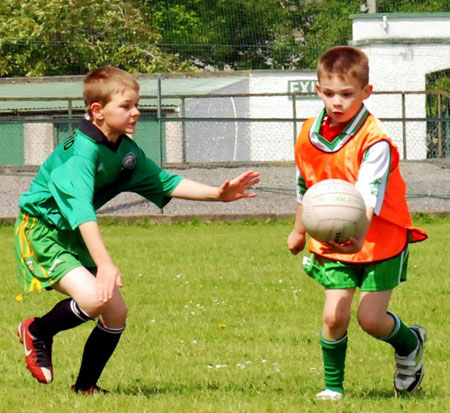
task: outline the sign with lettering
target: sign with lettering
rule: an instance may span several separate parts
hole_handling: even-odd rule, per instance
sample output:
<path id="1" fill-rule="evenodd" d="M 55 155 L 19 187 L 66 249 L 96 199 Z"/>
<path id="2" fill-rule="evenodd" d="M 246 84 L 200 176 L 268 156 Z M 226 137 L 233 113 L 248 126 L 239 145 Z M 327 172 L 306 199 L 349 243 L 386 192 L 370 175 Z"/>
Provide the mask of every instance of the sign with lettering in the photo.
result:
<path id="1" fill-rule="evenodd" d="M 315 86 L 318 80 L 314 78 L 315 79 L 291 80 L 288 81 L 288 92 L 298 94 L 294 99 L 305 99 L 318 98 L 316 91 Z M 292 101 L 293 96 L 288 96 Z"/>

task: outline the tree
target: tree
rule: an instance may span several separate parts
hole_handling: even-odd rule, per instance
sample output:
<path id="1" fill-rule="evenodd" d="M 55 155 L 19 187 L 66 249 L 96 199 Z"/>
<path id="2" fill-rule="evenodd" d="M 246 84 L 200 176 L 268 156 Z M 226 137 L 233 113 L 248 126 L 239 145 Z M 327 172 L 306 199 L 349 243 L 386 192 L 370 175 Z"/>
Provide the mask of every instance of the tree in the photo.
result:
<path id="1" fill-rule="evenodd" d="M 161 48 L 172 53 L 177 53 L 201 67 L 208 65 L 218 68 L 228 65 L 235 69 L 292 69 L 296 68 L 309 69 L 314 68 L 318 57 L 329 47 L 341 44 L 347 44 L 351 38 L 352 22 L 348 16 L 359 13 L 363 0 L 168 0 L 143 0 L 139 3 L 146 22 L 161 33 Z M 449 11 L 448 0 L 377 0 L 378 11 L 389 12 L 424 12 Z"/>
<path id="2" fill-rule="evenodd" d="M 163 2 L 156 0 L 143 0 L 141 9 L 147 22 L 161 33 L 161 47 L 165 50 L 179 53 L 184 59 L 188 59 L 200 66 L 210 65 L 221 68 L 228 65 L 235 69 L 276 69 L 309 68 L 314 67 L 318 55 L 331 45 L 346 44 L 351 34 L 351 22 L 348 15 L 359 12 L 361 0 L 328 1 L 280 0 L 189 0 L 170 0 Z"/>
<path id="3" fill-rule="evenodd" d="M 377 12 L 383 13 L 406 12 L 417 12 L 421 13 L 432 12 L 450 12 L 450 5 L 448 0 L 422 0 L 418 1 L 410 0 L 377 0 Z"/>
<path id="4" fill-rule="evenodd" d="M 267 68 L 266 60 L 269 55 L 268 51 L 278 35 L 278 29 L 283 26 L 286 10 L 281 5 L 279 0 L 216 0 L 212 1 L 202 0 L 192 0 L 188 1 L 176 0 L 163 1 L 155 0 L 143 0 L 141 9 L 149 25 L 156 27 L 161 34 L 161 45 L 166 51 L 179 53 L 183 59 L 189 59 L 200 67 L 211 65 L 222 69 L 226 64 L 236 69 L 250 69 Z"/>
<path id="5" fill-rule="evenodd" d="M 130 0 L 1 0 L 0 8 L 0 77 L 84 74 L 93 68 L 105 65 L 116 65 L 129 71 L 143 73 L 193 70 L 193 67 L 221 69 L 228 66 L 234 69 L 315 69 L 318 56 L 331 46 L 348 43 L 351 38 L 351 14 L 359 13 L 362 0 Z M 450 11 L 448 0 L 377 0 L 377 12 L 425 12 Z"/>
<path id="6" fill-rule="evenodd" d="M 291 7 L 292 13 L 290 16 L 291 26 L 296 28 L 300 34 L 297 38 L 297 50 L 298 60 L 297 67 L 308 68 L 315 68 L 318 57 L 329 48 L 336 45 L 347 45 L 351 38 L 352 22 L 350 18 L 351 14 L 359 13 L 361 2 L 360 0 L 349 0 L 345 1 L 337 0 L 329 0 L 321 2 L 309 2 L 296 7 Z M 298 1 L 291 1 L 291 3 L 301 3 Z"/>
<path id="7" fill-rule="evenodd" d="M 139 9 L 135 7 L 134 2 L 117 0 L 23 0 L 19 2 L 15 0 L 3 0 L 0 4 L 0 76 L 39 76 L 84 74 L 91 69 L 106 65 L 114 65 L 129 71 L 138 73 L 186 70 L 189 66 L 181 62 L 175 54 L 162 53 L 158 46 L 160 34 L 145 22 Z"/>

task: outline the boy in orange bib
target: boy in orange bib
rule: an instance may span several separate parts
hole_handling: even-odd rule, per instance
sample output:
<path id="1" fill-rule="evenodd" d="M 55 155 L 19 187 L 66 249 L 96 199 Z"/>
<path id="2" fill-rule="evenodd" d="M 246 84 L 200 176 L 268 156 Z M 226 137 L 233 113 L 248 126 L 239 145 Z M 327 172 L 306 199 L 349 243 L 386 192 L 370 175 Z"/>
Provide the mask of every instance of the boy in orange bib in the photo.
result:
<path id="1" fill-rule="evenodd" d="M 363 232 L 357 238 L 352 238 L 344 245 L 331 241 L 324 244 L 310 237 L 308 247 L 312 255 L 304 258 L 303 266 L 307 274 L 325 287 L 325 301 L 320 342 L 323 354 L 325 387 L 316 397 L 322 400 L 338 400 L 343 397 L 345 360 L 348 338 L 347 331 L 350 320 L 352 301 L 357 287 L 361 291 L 358 310 L 358 321 L 363 330 L 376 338 L 392 345 L 395 350 L 396 369 L 394 377 L 395 390 L 411 392 L 419 386 L 423 377 L 423 351 L 426 339 L 425 328 L 414 324 L 408 328 L 396 314 L 387 309 L 394 288 L 406 279 L 409 243 L 425 240 L 428 236 L 422 229 L 413 227 L 406 200 L 406 186 L 400 173 L 398 151 L 381 124 L 366 108 L 362 102 L 373 93 L 368 77 L 369 73 L 368 58 L 361 50 L 352 47 L 338 46 L 328 50 L 319 60 L 317 92 L 325 106 L 318 117 L 305 121 L 295 146 L 295 156 L 297 168 L 297 204 L 295 226 L 288 238 L 288 247 L 294 255 L 305 249 L 306 234 L 302 221 L 302 196 L 307 189 L 318 182 L 327 179 L 342 179 L 356 185 L 362 194 L 366 205 L 366 218 Z"/>

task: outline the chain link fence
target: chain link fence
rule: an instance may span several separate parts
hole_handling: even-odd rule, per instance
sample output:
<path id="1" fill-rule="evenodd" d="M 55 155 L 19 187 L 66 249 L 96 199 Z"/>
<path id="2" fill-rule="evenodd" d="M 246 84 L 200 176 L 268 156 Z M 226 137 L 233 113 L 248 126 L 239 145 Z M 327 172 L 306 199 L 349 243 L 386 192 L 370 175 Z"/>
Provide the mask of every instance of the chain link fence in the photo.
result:
<path id="1" fill-rule="evenodd" d="M 261 76 L 257 79 L 243 75 L 190 79 L 196 87 L 188 86 L 189 79 L 164 79 L 156 77 L 141 80 L 141 115 L 137 131 L 133 137 L 150 158 L 172 171 L 202 181 L 217 184 L 248 168 L 256 168 L 264 171 L 265 177 L 258 188 L 258 201 L 249 204 L 243 203 L 229 208 L 234 212 L 243 206 L 255 208 L 260 212 L 292 211 L 295 200 L 295 175 L 293 147 L 304 119 L 317 115 L 323 104 L 312 91 L 311 74 L 306 73 L 302 79 L 292 80 L 288 85 L 283 73 L 278 78 Z M 18 196 L 26 190 L 38 167 L 59 143 L 70 136 L 84 114 L 84 107 L 79 95 L 65 96 L 52 96 L 59 87 L 41 83 L 41 91 L 46 89 L 48 96 L 38 97 L 12 96 L 0 98 L 0 216 L 15 216 Z M 375 93 L 367 102 L 368 108 L 384 121 L 385 127 L 399 148 L 403 160 L 426 162 L 450 159 L 450 94 L 443 91 L 390 91 Z M 159 212 L 140 199 L 127 195 L 113 205 L 106 206 L 105 212 L 117 211 L 132 214 Z M 447 199 L 446 190 L 432 185 L 427 189 L 420 187 L 421 198 L 424 194 Z M 272 92 L 279 87 L 282 78 L 285 92 Z M 165 211 L 176 212 L 170 205 Z M 32 91 L 28 82 L 27 92 Z M 262 94 L 261 89 L 271 90 Z"/>
<path id="2" fill-rule="evenodd" d="M 154 159 L 157 163 L 184 166 L 213 163 L 221 163 L 230 166 L 244 163 L 293 162 L 293 146 L 304 119 L 317 115 L 321 107 L 321 103 L 308 93 L 303 94 L 287 93 L 247 94 L 230 94 L 150 96 L 142 96 L 143 101 L 160 100 L 160 106 L 142 106 L 138 129 L 133 137 L 150 158 Z M 397 109 L 388 116 L 380 116 L 394 141 L 399 148 L 404 160 L 418 160 L 450 157 L 450 94 L 438 91 L 416 92 L 376 92 L 372 101 L 368 101 L 369 111 L 389 113 L 388 101 Z M 4 169 L 13 166 L 17 169 L 31 169 L 40 165 L 58 144 L 73 133 L 84 113 L 81 109 L 64 110 L 60 109 L 43 110 L 35 109 L 31 111 L 12 110 L 0 117 L 0 167 Z M 418 102 L 425 104 L 419 111 L 411 105 Z M 377 101 L 384 102 L 383 110 L 376 111 Z M 72 101 L 58 101 L 69 107 Z"/>

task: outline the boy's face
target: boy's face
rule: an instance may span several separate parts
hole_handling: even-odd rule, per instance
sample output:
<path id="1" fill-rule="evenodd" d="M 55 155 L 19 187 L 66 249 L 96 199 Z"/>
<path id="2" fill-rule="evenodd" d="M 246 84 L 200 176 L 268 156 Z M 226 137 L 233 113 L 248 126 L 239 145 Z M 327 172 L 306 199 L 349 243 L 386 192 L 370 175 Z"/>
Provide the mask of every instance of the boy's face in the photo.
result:
<path id="1" fill-rule="evenodd" d="M 95 122 L 106 136 L 109 140 L 113 141 L 117 140 L 118 136 L 122 134 L 132 134 L 136 131 L 136 126 L 140 113 L 138 109 L 139 97 L 138 91 L 132 89 L 128 89 L 123 92 L 114 94 L 109 102 L 103 106 L 98 103 L 93 104 L 91 108 Z"/>
<path id="2" fill-rule="evenodd" d="M 346 122 L 353 118 L 360 108 L 362 104 L 363 100 L 367 99 L 371 94 L 372 90 L 372 85 L 367 85 L 363 87 L 357 79 L 347 76 L 342 77 L 337 75 L 325 76 L 320 77 L 319 82 L 316 86 L 317 93 L 324 103 L 326 112 L 331 119 L 331 125 L 335 125 Z"/>

